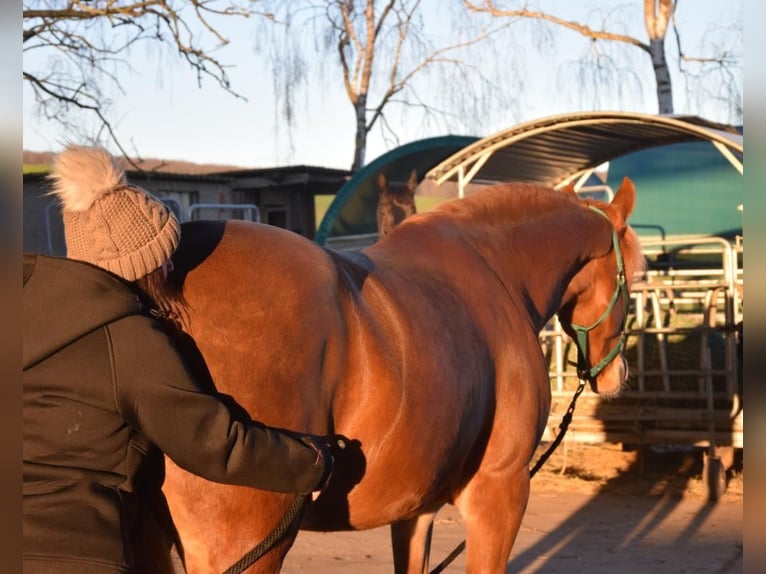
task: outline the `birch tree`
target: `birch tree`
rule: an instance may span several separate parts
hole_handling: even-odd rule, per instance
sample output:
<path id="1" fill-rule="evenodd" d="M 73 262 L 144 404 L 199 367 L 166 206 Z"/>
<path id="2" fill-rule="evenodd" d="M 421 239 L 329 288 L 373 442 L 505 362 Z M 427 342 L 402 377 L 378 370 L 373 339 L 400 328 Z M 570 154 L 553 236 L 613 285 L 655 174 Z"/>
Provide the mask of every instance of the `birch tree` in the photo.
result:
<path id="1" fill-rule="evenodd" d="M 505 113 L 514 106 L 511 94 L 518 90 L 502 89 L 496 77 L 481 66 L 482 60 L 493 55 L 491 39 L 509 24 L 490 20 L 490 25 L 471 27 L 461 3 L 453 1 L 390 0 L 297 0 L 289 3 L 274 1 L 264 3 L 285 26 L 271 48 L 278 113 L 289 129 L 294 128 L 296 99 L 301 90 L 317 89 L 329 82 L 340 82 L 354 115 L 354 148 L 351 170 L 356 171 L 365 164 L 368 134 L 378 126 L 386 139 L 396 142 L 399 127 L 389 120 L 387 112 L 396 107 L 419 112 L 419 122 L 433 121 L 444 127 L 471 124 L 474 129 L 485 119 L 501 110 Z M 449 33 L 440 36 L 432 33 L 436 23 L 425 13 L 426 6 L 444 23 Z M 503 62 L 505 76 L 518 87 L 519 77 L 513 75 L 513 63 Z M 432 80 L 430 84 L 420 81 L 427 77 Z"/>

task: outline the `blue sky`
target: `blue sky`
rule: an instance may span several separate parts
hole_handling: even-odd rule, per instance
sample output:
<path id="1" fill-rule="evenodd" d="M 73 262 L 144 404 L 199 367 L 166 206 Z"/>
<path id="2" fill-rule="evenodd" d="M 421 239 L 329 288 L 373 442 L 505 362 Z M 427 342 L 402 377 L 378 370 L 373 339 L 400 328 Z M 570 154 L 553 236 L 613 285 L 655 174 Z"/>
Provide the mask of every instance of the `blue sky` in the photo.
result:
<path id="1" fill-rule="evenodd" d="M 125 93 L 112 93 L 117 134 L 128 148 L 148 157 L 256 167 L 296 164 L 349 168 L 353 151 L 353 112 L 341 88 L 339 68 L 325 67 L 326 82 L 298 100 L 300 110 L 291 148 L 288 144 L 284 122 L 275 116 L 271 74 L 263 56 L 255 52 L 256 33 L 252 22 L 232 18 L 223 31 L 232 42 L 215 55 L 228 66 L 233 89 L 248 99 L 240 101 L 208 80 L 198 87 L 194 73 L 167 47 L 137 48 L 130 56 L 131 71 L 119 75 Z M 480 126 L 451 129 L 452 133 L 485 136 L 520 122 L 554 114 L 582 109 L 623 109 L 653 113 L 657 110 L 649 61 L 634 50 L 632 61 L 643 86 L 642 93 L 627 83 L 622 97 L 602 91 L 598 102 L 565 78 L 572 65 L 585 48 L 584 40 L 577 34 L 554 28 L 554 41 L 542 54 L 530 43 L 518 57 L 523 64 L 524 88 L 516 98 L 516 107 L 494 115 Z M 742 3 L 716 0 L 680 0 L 677 18 L 687 52 L 694 53 L 711 42 L 710 27 L 723 29 L 742 18 Z M 538 7 L 570 19 L 584 20 L 590 15 L 618 9 L 626 33 L 645 39 L 640 0 L 596 0 L 577 2 L 551 0 L 538 2 Z M 44 121 L 35 115 L 31 89 L 23 87 L 23 149 L 57 151 L 70 134 L 62 133 L 56 124 Z M 674 74 L 676 113 L 695 113 L 717 121 L 727 122 L 731 120 L 722 109 L 686 97 L 684 83 Z M 400 144 L 446 133 L 444 129 L 425 128 L 410 115 L 403 119 L 393 115 L 388 119 L 397 129 Z M 367 162 L 391 148 L 375 129 L 368 138 Z M 433 14 L 434 33 L 439 33 L 439 15 Z M 597 20 L 587 20 L 593 27 Z"/>

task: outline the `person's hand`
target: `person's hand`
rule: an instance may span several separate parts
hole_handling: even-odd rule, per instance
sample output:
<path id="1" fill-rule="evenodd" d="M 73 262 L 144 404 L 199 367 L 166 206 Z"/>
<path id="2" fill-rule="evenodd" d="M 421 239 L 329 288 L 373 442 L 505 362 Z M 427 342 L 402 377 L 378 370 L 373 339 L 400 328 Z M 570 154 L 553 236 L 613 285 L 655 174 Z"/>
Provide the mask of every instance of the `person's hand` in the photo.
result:
<path id="1" fill-rule="evenodd" d="M 343 438 L 332 436 L 323 436 L 307 435 L 302 438 L 305 443 L 317 452 L 317 459 L 316 464 L 320 463 L 324 464 L 324 469 L 320 480 L 311 496 L 313 502 L 319 497 L 331 478 L 335 459 L 335 452 L 345 449 L 345 442 Z"/>

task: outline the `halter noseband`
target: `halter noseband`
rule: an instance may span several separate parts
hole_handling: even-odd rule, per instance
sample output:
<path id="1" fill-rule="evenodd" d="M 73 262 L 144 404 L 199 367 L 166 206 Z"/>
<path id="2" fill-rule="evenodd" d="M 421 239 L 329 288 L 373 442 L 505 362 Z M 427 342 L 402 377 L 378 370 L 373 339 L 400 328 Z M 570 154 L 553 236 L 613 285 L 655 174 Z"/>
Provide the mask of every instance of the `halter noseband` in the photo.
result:
<path id="1" fill-rule="evenodd" d="M 608 306 L 600 318 L 590 325 L 586 327 L 570 323 L 570 327 L 577 335 L 578 360 L 576 365 L 578 377 L 582 380 L 592 380 L 623 350 L 625 343 L 629 298 L 622 256 L 616 231 L 612 225 L 612 240 L 617 263 L 616 286 Z M 624 310 L 620 339 L 614 348 L 600 361 L 594 367 L 589 367 L 589 362 L 587 357 L 588 343 L 588 333 L 606 319 L 613 309 L 620 295 L 622 295 Z M 601 210 L 593 206 L 587 206 L 592 210 L 604 217 L 612 224 L 607 215 Z"/>

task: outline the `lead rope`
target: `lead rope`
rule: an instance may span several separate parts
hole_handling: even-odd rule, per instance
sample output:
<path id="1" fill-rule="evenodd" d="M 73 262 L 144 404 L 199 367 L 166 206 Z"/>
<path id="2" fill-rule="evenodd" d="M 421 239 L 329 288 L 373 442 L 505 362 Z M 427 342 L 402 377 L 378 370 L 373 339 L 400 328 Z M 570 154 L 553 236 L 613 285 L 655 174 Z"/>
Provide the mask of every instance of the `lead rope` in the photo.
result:
<path id="1" fill-rule="evenodd" d="M 530 478 L 534 476 L 558 446 L 563 439 L 573 416 L 577 399 L 583 391 L 585 386 L 585 379 L 581 378 L 566 412 L 562 418 L 562 421 L 559 426 L 560 431 L 546 451 L 540 457 L 534 466 L 530 471 Z M 430 574 L 440 574 L 457 556 L 463 552 L 466 546 L 466 542 L 464 539 L 447 557 L 430 572 Z"/>
<path id="2" fill-rule="evenodd" d="M 280 522 L 275 528 L 266 538 L 247 553 L 237 562 L 224 571 L 224 574 L 240 574 L 246 570 L 251 566 L 273 547 L 290 529 L 294 521 L 299 515 L 302 507 L 306 499 L 307 494 L 299 494 L 288 509 Z"/>

